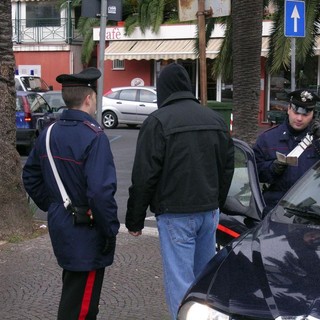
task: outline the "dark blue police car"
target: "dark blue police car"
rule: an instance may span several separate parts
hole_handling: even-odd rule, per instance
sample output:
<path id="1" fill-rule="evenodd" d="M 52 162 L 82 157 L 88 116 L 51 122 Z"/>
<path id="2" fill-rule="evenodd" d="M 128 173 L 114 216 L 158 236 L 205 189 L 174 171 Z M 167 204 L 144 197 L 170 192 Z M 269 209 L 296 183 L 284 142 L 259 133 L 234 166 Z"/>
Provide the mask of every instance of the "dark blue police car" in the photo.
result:
<path id="1" fill-rule="evenodd" d="M 257 174 L 252 149 L 243 142 L 235 140 L 236 150 L 235 174 L 225 207 L 222 214 L 219 227 L 218 242 L 222 248 L 210 262 L 188 291 L 180 307 L 178 320 L 263 320 L 267 319 L 286 320 L 313 320 L 320 319 L 320 161 L 316 164 L 298 181 L 271 212 L 260 222 L 264 205 L 257 179 Z M 231 238 L 235 239 L 228 243 Z"/>
<path id="2" fill-rule="evenodd" d="M 16 143 L 17 147 L 24 147 L 28 153 L 33 146 L 36 139 L 43 127 L 47 125 L 56 119 L 59 115 L 61 111 L 56 106 L 54 109 L 40 93 L 34 92 L 17 91 L 16 98 Z M 61 106 L 62 108 L 65 106 Z"/>

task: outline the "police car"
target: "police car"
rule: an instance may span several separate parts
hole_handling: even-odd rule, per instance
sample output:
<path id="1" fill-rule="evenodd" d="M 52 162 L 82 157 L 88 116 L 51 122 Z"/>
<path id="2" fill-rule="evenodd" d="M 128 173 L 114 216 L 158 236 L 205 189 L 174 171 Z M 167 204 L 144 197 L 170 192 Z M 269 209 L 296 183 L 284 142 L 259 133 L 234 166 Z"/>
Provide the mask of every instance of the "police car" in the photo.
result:
<path id="1" fill-rule="evenodd" d="M 16 96 L 16 144 L 19 149 L 24 149 L 28 154 L 32 148 L 34 144 L 36 139 L 43 128 L 48 125 L 55 120 L 58 119 L 62 111 L 63 107 L 55 108 L 51 107 L 45 98 L 40 93 L 34 92 L 17 91 Z"/>
<path id="2" fill-rule="evenodd" d="M 219 251 L 206 267 L 187 292 L 181 304 L 178 316 L 178 320 L 264 320 L 269 319 L 284 320 L 320 319 L 320 274 L 319 270 L 320 260 L 320 162 L 314 165 L 290 190 L 273 210 L 262 220 L 262 212 L 264 205 L 259 186 L 253 153 L 250 147 L 244 143 L 235 139 L 236 154 L 234 179 L 220 220 L 218 242 L 221 247 Z M 231 238 L 235 239 L 228 243 Z"/>

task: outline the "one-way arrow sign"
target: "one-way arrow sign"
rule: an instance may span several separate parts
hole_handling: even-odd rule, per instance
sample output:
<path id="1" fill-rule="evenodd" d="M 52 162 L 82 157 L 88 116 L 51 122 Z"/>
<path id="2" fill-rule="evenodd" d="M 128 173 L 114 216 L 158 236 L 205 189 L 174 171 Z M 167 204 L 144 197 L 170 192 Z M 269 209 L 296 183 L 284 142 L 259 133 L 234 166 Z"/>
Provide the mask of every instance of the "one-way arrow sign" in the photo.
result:
<path id="1" fill-rule="evenodd" d="M 305 2 L 303 1 L 296 1 L 286 0 L 285 3 L 285 36 L 288 37 L 305 37 Z"/>

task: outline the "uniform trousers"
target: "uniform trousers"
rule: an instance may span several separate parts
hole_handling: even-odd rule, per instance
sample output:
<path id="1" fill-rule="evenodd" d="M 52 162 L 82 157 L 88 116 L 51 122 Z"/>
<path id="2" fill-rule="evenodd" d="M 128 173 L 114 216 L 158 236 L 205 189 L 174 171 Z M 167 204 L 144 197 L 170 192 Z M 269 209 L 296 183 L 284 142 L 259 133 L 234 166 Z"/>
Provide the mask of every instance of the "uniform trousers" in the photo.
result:
<path id="1" fill-rule="evenodd" d="M 100 269 L 87 272 L 76 272 L 63 269 L 62 280 L 63 284 L 61 298 L 58 313 L 58 320 L 96 320 L 99 309 L 99 303 L 103 280 L 104 278 L 105 268 Z"/>

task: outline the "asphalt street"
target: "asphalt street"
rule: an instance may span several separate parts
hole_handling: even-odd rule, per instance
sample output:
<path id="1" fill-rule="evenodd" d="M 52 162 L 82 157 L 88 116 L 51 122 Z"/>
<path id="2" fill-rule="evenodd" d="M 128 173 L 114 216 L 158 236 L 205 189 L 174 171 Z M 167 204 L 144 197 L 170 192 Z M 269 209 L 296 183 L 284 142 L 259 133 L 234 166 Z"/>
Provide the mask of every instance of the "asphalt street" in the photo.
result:
<path id="1" fill-rule="evenodd" d="M 118 189 L 116 196 L 119 208 L 119 219 L 122 224 L 117 240 L 117 245 L 114 264 L 106 269 L 100 304 L 99 320 L 136 320 L 140 319 L 161 320 L 169 320 L 169 316 L 165 302 L 162 280 L 162 272 L 157 231 L 154 219 L 151 214 L 147 220 L 143 235 L 137 238 L 130 236 L 124 226 L 124 219 L 132 166 L 137 138 L 139 130 L 122 128 L 112 130 L 105 130 L 111 144 L 117 171 Z M 58 265 L 53 254 L 49 237 L 47 233 L 39 237 L 16 244 L 0 244 L 0 320 L 55 320 L 61 291 L 61 280 L 62 270 Z M 46 224 L 46 213 L 37 210 L 35 218 Z M 25 161 L 27 157 L 22 157 L 22 165 Z"/>

